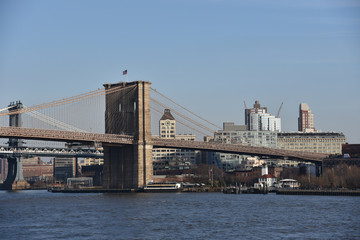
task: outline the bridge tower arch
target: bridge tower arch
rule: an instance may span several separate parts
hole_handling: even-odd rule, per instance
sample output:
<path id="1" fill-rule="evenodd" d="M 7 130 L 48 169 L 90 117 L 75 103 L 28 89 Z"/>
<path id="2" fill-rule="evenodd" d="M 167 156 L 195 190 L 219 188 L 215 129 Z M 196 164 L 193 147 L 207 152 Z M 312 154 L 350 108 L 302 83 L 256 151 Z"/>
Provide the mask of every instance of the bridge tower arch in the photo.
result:
<path id="1" fill-rule="evenodd" d="M 134 136 L 134 145 L 114 146 L 110 144 L 104 144 L 104 156 L 103 185 L 105 189 L 137 189 L 145 187 L 153 177 L 152 154 L 151 122 L 150 107 L 150 87 L 151 83 L 146 81 L 137 81 L 133 82 L 122 82 L 115 84 L 103 84 L 107 92 L 106 97 L 105 122 L 105 134 L 125 134 Z"/>

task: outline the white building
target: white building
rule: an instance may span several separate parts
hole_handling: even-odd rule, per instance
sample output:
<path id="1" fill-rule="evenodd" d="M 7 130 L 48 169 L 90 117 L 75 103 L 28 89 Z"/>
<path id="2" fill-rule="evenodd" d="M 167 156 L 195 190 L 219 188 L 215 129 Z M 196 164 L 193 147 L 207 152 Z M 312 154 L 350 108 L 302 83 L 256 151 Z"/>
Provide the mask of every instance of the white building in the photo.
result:
<path id="1" fill-rule="evenodd" d="M 258 157 L 253 157 L 247 156 L 249 157 L 245 157 L 245 158 L 240 165 L 239 169 L 242 170 L 250 170 L 255 167 L 263 166 L 265 163 L 265 161 L 263 160 L 258 159 Z"/>
<path id="2" fill-rule="evenodd" d="M 249 130 L 252 131 L 276 131 L 281 132 L 281 119 L 271 115 L 268 113 L 250 113 L 250 121 Z"/>
<path id="3" fill-rule="evenodd" d="M 273 131 L 247 131 L 245 125 L 236 125 L 232 122 L 224 122 L 223 125 L 223 130 L 220 130 L 214 133 L 214 141 L 216 142 L 229 144 L 240 145 L 257 146 L 261 146 L 273 148 L 277 148 L 277 132 Z M 235 154 L 217 153 L 221 161 L 222 169 L 226 171 L 234 169 L 239 168 L 242 162 L 243 161 L 248 158 L 248 156 Z"/>
<path id="4" fill-rule="evenodd" d="M 281 132 L 281 119 L 272 115 L 268 113 L 267 112 L 267 108 L 265 107 L 261 107 L 259 101 L 255 101 L 254 108 L 249 109 L 245 109 L 245 123 L 247 126 L 247 130 L 254 131 L 276 131 Z"/>
<path id="5" fill-rule="evenodd" d="M 267 108 L 265 107 L 261 107 L 261 106 L 258 100 L 256 100 L 253 108 L 246 108 L 245 111 L 245 125 L 247 126 L 247 130 L 250 130 L 254 124 L 257 125 L 252 128 L 255 129 L 259 129 L 255 127 L 258 126 L 258 121 L 252 120 L 251 121 L 250 114 L 262 114 L 267 113 Z"/>
<path id="6" fill-rule="evenodd" d="M 196 160 L 196 156 L 198 152 L 193 150 L 180 149 L 166 148 L 154 148 L 153 153 L 154 169 L 166 169 L 173 168 L 180 169 L 189 168 L 190 165 L 195 164 Z M 159 121 L 159 136 L 152 136 L 155 137 L 169 139 L 185 140 L 190 141 L 195 141 L 196 137 L 194 134 L 176 134 L 176 121 L 169 109 L 165 109 L 163 115 Z"/>
<path id="7" fill-rule="evenodd" d="M 245 108 L 245 125 L 236 125 L 232 122 L 223 122 L 223 130 L 220 130 L 214 133 L 214 140 L 215 142 L 239 145 L 258 146 L 273 148 L 277 148 L 277 133 L 281 131 L 281 119 L 268 113 L 266 107 L 261 107 L 259 101 L 255 101 L 254 108 Z M 229 154 L 217 153 L 221 161 L 222 169 L 226 171 L 244 167 L 240 164 L 249 156 L 234 154 Z"/>
<path id="8" fill-rule="evenodd" d="M 164 112 L 164 113 L 159 122 L 159 136 L 162 138 L 166 138 L 170 139 L 171 138 L 175 138 L 176 132 L 176 121 L 169 109 L 165 109 Z"/>
<path id="9" fill-rule="evenodd" d="M 272 188 L 276 186 L 277 180 L 275 176 L 268 174 L 264 175 L 262 175 L 258 180 L 259 183 L 264 187 Z"/>

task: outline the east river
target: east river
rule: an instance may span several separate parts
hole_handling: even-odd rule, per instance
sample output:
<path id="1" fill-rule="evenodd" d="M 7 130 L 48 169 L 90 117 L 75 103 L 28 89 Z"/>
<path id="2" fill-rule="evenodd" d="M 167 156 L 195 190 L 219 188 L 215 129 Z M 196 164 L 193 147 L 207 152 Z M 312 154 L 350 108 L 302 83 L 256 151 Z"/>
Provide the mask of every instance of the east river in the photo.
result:
<path id="1" fill-rule="evenodd" d="M 259 194 L 248 194 L 234 195 L 218 193 L 150 193 L 116 194 L 87 194 L 55 193 L 31 190 L 14 192 L 0 191 L 0 239 L 154 239 L 360 239 L 360 197 L 340 196 L 288 196 L 272 194 L 263 195 Z"/>

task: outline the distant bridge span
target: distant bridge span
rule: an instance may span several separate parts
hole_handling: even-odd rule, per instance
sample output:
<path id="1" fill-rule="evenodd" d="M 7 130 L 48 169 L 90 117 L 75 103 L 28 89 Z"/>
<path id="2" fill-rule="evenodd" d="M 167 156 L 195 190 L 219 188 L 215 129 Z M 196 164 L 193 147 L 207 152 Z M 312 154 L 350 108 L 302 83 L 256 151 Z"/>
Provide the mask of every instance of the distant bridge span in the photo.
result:
<path id="1" fill-rule="evenodd" d="M 63 148 L 41 147 L 16 147 L 0 146 L 0 158 L 5 158 L 17 156 L 28 157 L 40 156 L 43 157 L 73 157 L 94 158 L 104 158 L 103 151 L 98 149 L 83 149 Z"/>
<path id="2" fill-rule="evenodd" d="M 236 145 L 211 142 L 190 141 L 169 139 L 152 138 L 152 144 L 154 148 L 162 147 L 167 148 L 189 149 L 196 150 L 201 150 L 227 153 L 253 155 L 272 157 L 278 157 L 291 159 L 308 161 L 316 163 L 322 162 L 322 159 L 328 156 L 327 154 L 284 150 L 262 147 L 256 147 L 244 145 Z M 31 128 L 9 127 L 0 127 L 0 138 L 15 138 L 52 141 L 77 142 L 100 142 L 106 145 L 120 146 L 123 145 L 132 145 L 134 142 L 134 137 L 128 135 L 106 134 L 79 132 L 54 130 L 35 129 Z"/>

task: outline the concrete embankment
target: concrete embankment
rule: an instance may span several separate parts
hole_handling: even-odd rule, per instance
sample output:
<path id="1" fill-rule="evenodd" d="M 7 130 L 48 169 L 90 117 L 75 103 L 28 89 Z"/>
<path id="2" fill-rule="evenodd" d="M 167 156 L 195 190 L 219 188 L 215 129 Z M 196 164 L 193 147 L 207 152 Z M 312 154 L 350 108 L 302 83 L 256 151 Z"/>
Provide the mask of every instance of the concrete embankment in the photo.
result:
<path id="1" fill-rule="evenodd" d="M 288 190 L 281 189 L 283 190 L 279 190 L 275 193 L 282 195 L 319 195 L 338 196 L 360 196 L 360 190 L 318 190 L 298 189 L 286 189 Z"/>

